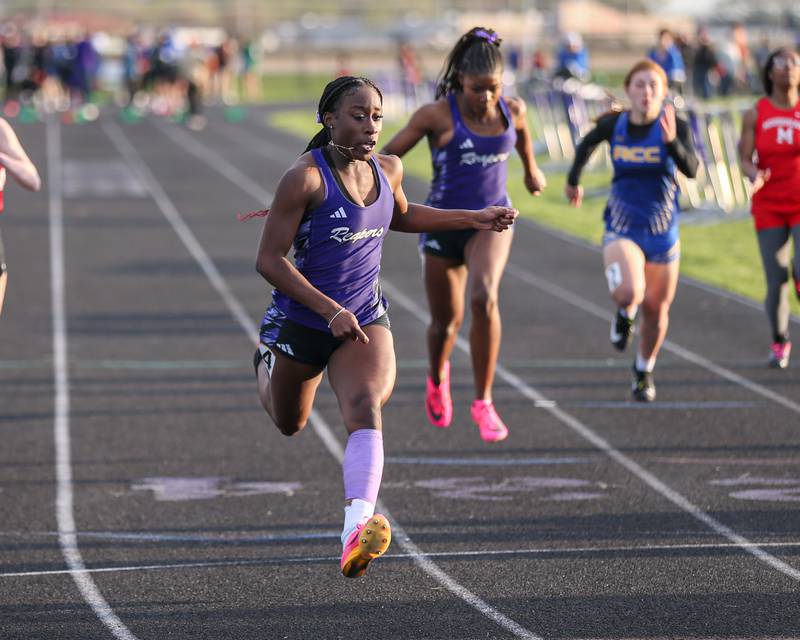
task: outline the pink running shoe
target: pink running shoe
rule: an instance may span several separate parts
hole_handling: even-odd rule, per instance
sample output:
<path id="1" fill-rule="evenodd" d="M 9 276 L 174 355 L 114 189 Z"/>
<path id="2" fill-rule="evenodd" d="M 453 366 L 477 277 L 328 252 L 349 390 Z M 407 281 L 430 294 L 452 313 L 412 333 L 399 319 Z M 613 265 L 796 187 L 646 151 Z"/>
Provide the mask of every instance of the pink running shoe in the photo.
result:
<path id="1" fill-rule="evenodd" d="M 778 342 L 772 343 L 769 358 L 769 367 L 783 369 L 788 367 L 791 350 L 791 341 L 787 341 L 782 343 Z"/>
<path id="2" fill-rule="evenodd" d="M 432 425 L 441 428 L 445 428 L 449 427 L 452 420 L 453 412 L 452 398 L 450 392 L 450 364 L 448 360 L 444 366 L 443 373 L 438 386 L 434 384 L 430 374 L 427 378 L 426 383 L 426 390 L 425 407 L 428 418 Z"/>
<path id="3" fill-rule="evenodd" d="M 497 442 L 505 439 L 508 435 L 508 430 L 506 426 L 497 414 L 491 401 L 479 400 L 477 399 L 472 402 L 471 409 L 471 416 L 473 420 L 479 428 L 481 437 L 485 442 Z"/>
<path id="4" fill-rule="evenodd" d="M 374 514 L 363 523 L 357 525 L 355 530 L 351 533 L 343 549 L 341 560 L 341 570 L 343 575 L 348 578 L 357 578 L 363 576 L 370 562 L 387 551 L 391 541 L 391 528 L 386 517 L 380 514 Z"/>

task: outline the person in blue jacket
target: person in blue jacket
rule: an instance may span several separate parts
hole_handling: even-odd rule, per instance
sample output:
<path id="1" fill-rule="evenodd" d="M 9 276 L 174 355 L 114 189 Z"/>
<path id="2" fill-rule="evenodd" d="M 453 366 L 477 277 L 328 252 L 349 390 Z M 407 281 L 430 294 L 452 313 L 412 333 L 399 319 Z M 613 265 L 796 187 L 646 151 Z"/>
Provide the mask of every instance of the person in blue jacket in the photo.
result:
<path id="1" fill-rule="evenodd" d="M 686 80 L 686 71 L 683 57 L 679 49 L 674 42 L 674 38 L 670 30 L 666 29 L 660 29 L 658 39 L 658 45 L 650 50 L 647 57 L 661 66 L 667 76 L 669 89 L 681 94 L 683 85 Z"/>
<path id="2" fill-rule="evenodd" d="M 555 76 L 563 78 L 575 78 L 583 82 L 587 82 L 590 77 L 590 64 L 588 51 L 584 44 L 582 37 L 577 33 L 571 32 L 566 34 L 563 42 L 557 53 L 557 58 L 555 70 Z"/>

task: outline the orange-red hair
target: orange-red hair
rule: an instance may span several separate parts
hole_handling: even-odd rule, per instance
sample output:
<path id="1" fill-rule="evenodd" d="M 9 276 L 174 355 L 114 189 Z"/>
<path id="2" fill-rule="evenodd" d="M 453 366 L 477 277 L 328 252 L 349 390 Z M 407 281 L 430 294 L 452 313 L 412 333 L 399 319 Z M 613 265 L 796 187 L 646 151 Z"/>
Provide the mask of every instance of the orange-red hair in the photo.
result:
<path id="1" fill-rule="evenodd" d="M 652 71 L 659 77 L 665 90 L 668 88 L 668 79 L 666 73 L 662 67 L 652 60 L 647 59 L 643 59 L 639 61 L 630 69 L 625 78 L 624 83 L 625 88 L 627 89 L 634 75 L 641 71 Z"/>

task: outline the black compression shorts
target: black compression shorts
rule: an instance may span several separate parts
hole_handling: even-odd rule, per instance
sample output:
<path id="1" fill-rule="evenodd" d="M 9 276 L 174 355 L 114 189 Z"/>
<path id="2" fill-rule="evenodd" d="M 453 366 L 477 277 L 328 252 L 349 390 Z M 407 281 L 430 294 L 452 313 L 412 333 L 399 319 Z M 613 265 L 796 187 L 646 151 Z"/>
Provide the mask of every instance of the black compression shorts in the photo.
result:
<path id="1" fill-rule="evenodd" d="M 281 320 L 276 337 L 267 345 L 272 351 L 280 353 L 297 361 L 314 366 L 325 367 L 336 349 L 342 345 L 344 341 L 335 337 L 327 332 L 318 330 L 292 321 L 284 316 Z M 388 313 L 384 314 L 365 326 L 378 325 L 391 329 Z M 273 333 L 264 331 L 262 326 L 262 341 L 264 333 Z"/>

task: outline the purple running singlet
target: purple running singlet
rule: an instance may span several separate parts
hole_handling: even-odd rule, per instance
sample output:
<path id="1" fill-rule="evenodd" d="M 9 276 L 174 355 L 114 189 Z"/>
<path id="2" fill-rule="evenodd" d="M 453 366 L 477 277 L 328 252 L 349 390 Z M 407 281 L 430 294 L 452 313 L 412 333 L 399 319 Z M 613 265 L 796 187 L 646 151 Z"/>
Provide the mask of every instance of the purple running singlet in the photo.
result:
<path id="1" fill-rule="evenodd" d="M 483 136 L 473 133 L 465 124 L 459 111 L 455 94 L 450 94 L 448 98 L 453 124 L 453 138 L 440 149 L 432 149 L 433 178 L 426 204 L 437 208 L 478 210 L 491 205 L 510 206 L 511 202 L 507 192 L 507 160 L 516 143 L 517 137 L 506 101 L 501 97 L 498 104 L 507 124 L 505 132 L 497 136 Z M 465 230 L 420 233 L 419 244 L 421 252 L 462 263 L 465 259 L 465 246 L 477 231 L 472 229 Z"/>
<path id="2" fill-rule="evenodd" d="M 459 111 L 455 94 L 449 94 L 448 98 L 453 124 L 453 137 L 443 148 L 432 150 L 433 178 L 427 204 L 434 207 L 448 209 L 481 209 L 490 205 L 511 206 L 507 191 L 507 160 L 515 146 L 517 137 L 512 118 L 506 102 L 501 96 L 498 103 L 507 124 L 505 132 L 498 136 L 483 136 L 473 133 L 465 124 Z"/>
<path id="3" fill-rule="evenodd" d="M 388 305 L 382 294 L 379 279 L 382 245 L 393 215 L 394 197 L 389 183 L 375 157 L 369 160 L 377 182 L 378 197 L 372 204 L 362 207 L 349 200 L 340 186 L 321 149 L 312 149 L 311 153 L 323 179 L 326 197 L 320 206 L 304 214 L 293 243 L 295 266 L 310 284 L 355 315 L 362 326 L 370 323 L 387 312 Z M 262 325 L 262 341 L 271 345 L 275 336 L 264 334 L 264 327 L 271 327 L 270 333 L 278 330 L 283 317 L 305 326 L 330 333 L 326 319 L 275 289 L 272 303 L 267 310 Z"/>

